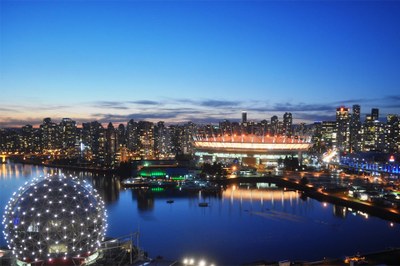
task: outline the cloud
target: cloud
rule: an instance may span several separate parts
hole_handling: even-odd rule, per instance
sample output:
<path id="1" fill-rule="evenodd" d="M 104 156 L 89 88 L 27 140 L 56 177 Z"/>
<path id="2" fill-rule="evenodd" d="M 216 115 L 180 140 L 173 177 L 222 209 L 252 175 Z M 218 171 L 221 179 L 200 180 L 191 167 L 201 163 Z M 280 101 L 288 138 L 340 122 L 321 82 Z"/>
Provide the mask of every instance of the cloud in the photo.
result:
<path id="1" fill-rule="evenodd" d="M 206 100 L 204 101 L 200 101 L 198 104 L 202 106 L 209 107 L 220 107 L 233 106 L 237 106 L 241 104 L 242 103 L 238 101 L 234 101 L 218 100 Z"/>
<path id="2" fill-rule="evenodd" d="M 307 121 L 335 121 L 335 115 L 334 113 L 330 114 L 321 114 L 299 113 L 294 113 L 293 115 L 295 116 L 296 120 Z"/>
<path id="3" fill-rule="evenodd" d="M 146 120 L 158 121 L 163 120 L 174 120 L 179 119 L 180 116 L 184 116 L 187 114 L 202 114 L 202 112 L 198 110 L 187 108 L 181 108 L 177 109 L 169 108 L 165 108 L 163 109 L 158 109 L 152 112 L 146 112 L 126 114 L 118 114 L 106 113 L 108 114 L 100 113 L 96 113 L 92 114 L 93 117 L 97 117 L 98 121 L 102 123 L 114 122 L 119 123 L 124 123 L 132 119 L 137 121 Z"/>
<path id="4" fill-rule="evenodd" d="M 264 113 L 273 112 L 311 112 L 315 111 L 322 112 L 333 112 L 336 108 L 336 106 L 328 104 L 311 104 L 297 103 L 283 102 L 281 103 L 276 103 L 271 106 L 259 106 L 261 107 L 254 106 L 249 108 L 245 108 L 246 111 L 260 112 Z"/>
<path id="5" fill-rule="evenodd" d="M 42 105 L 44 106 L 37 107 L 34 109 L 41 110 L 45 110 L 49 111 L 62 109 L 71 108 L 71 106 L 63 105 L 52 105 L 54 106 L 48 105 L 50 106 Z"/>
<path id="6" fill-rule="evenodd" d="M 124 105 L 127 102 L 111 101 L 98 101 L 93 103 L 93 107 L 104 108 L 116 109 L 123 110 L 130 109 Z"/>
<path id="7" fill-rule="evenodd" d="M 17 110 L 15 109 L 10 108 L 0 107 L 0 111 L 7 112 L 17 112 Z"/>
<path id="8" fill-rule="evenodd" d="M 28 118 L 24 120 L 15 118 L 8 112 L 7 117 L 0 120 L 0 126 L 5 127 L 29 124 L 37 125 L 42 123 L 43 117 L 50 117 L 58 124 L 56 116 L 71 117 L 79 124 L 96 120 L 102 123 L 126 123 L 131 119 L 138 121 L 146 120 L 153 122 L 164 121 L 169 124 L 174 124 L 191 121 L 195 123 L 217 123 L 224 120 L 235 121 L 240 121 L 242 110 L 248 111 L 248 119 L 254 121 L 269 120 L 271 116 L 276 115 L 281 119 L 285 112 L 292 112 L 294 123 L 302 122 L 309 123 L 316 121 L 330 121 L 335 120 L 335 111 L 338 106 L 345 105 L 360 104 L 363 112 L 362 117 L 373 107 L 380 108 L 381 118 L 389 113 L 398 115 L 400 107 L 400 95 L 383 95 L 375 99 L 363 98 L 345 99 L 339 102 L 326 102 L 322 99 L 316 103 L 308 103 L 289 101 L 273 102 L 272 99 L 264 100 L 260 99 L 250 100 L 200 99 L 181 98 L 175 99 L 165 98 L 160 100 L 108 101 L 93 101 L 79 106 L 55 105 L 48 105 L 33 107 L 18 108 L 20 118 L 25 113 L 27 117 L 32 116 L 31 110 L 39 110 L 42 117 Z M 90 109 L 86 114 L 82 112 L 82 116 L 74 119 L 69 110 L 74 114 L 82 106 Z M 14 111 L 15 106 L 8 106 L 2 105 L 0 111 Z M 65 108 L 60 112 L 56 111 Z"/>
<path id="9" fill-rule="evenodd" d="M 160 105 L 161 103 L 157 101 L 145 100 L 140 100 L 138 101 L 129 101 L 129 103 L 131 103 L 141 105 Z"/>
<path id="10" fill-rule="evenodd" d="M 195 107 L 195 106 L 202 107 L 215 107 L 213 108 L 232 106 L 232 107 L 236 107 L 246 102 L 242 101 L 238 101 L 222 100 L 211 99 L 195 100 L 187 98 L 182 98 L 180 99 L 167 99 L 167 102 L 172 103 L 185 104 L 189 104 Z"/>
<path id="11" fill-rule="evenodd" d="M 19 128 L 25 125 L 38 125 L 42 123 L 43 121 L 43 119 L 37 118 L 27 118 L 22 120 L 9 117 L 5 117 L 0 120 L 0 128 Z"/>

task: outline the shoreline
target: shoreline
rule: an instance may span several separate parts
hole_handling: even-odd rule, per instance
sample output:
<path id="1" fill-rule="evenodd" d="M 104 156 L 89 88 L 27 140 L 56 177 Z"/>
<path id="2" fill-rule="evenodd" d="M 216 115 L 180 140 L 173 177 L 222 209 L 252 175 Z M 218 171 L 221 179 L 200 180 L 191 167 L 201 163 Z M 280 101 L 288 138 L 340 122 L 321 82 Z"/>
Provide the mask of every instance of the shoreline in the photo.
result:
<path id="1" fill-rule="evenodd" d="M 254 183 L 261 182 L 274 183 L 279 186 L 297 190 L 302 192 L 304 195 L 317 200 L 339 205 L 346 207 L 355 209 L 383 219 L 398 223 L 400 223 L 400 210 L 375 205 L 371 203 L 354 199 L 344 195 L 345 194 L 339 196 L 338 193 L 324 192 L 319 190 L 314 187 L 302 184 L 290 180 L 282 176 L 269 175 L 265 176 L 258 176 L 238 177 L 225 179 L 211 180 L 210 181 L 221 184 L 242 183 Z M 52 168 L 57 168 L 62 169 L 105 174 L 120 175 L 118 169 L 96 168 L 92 168 L 83 166 L 65 165 L 60 165 L 41 163 L 17 161 L 17 163 L 32 165 L 37 165 Z"/>

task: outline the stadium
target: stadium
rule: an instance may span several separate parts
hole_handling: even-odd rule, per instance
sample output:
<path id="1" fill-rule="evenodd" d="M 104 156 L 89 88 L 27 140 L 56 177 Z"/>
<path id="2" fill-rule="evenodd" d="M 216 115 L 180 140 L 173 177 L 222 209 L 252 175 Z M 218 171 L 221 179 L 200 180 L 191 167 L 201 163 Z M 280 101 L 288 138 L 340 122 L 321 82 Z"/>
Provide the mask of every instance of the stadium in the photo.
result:
<path id="1" fill-rule="evenodd" d="M 275 136 L 241 135 L 219 135 L 221 136 L 205 137 L 201 137 L 197 136 L 194 141 L 195 154 L 199 159 L 200 162 L 209 161 L 214 162 L 222 160 L 238 160 L 238 162 L 245 165 L 254 166 L 262 164 L 268 167 L 273 167 L 278 165 L 278 160 L 290 156 L 297 157 L 301 163 L 303 154 L 309 150 L 312 146 L 311 139 L 310 137 L 303 137 L 295 136 L 291 137 L 281 136 Z"/>

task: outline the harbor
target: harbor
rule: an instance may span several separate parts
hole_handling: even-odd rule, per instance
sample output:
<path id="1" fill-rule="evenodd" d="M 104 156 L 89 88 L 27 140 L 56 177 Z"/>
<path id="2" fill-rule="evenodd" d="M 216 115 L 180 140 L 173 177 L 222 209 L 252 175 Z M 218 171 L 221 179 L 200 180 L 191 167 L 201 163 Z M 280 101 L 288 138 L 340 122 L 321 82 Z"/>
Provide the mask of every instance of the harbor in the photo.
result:
<path id="1" fill-rule="evenodd" d="M 124 187 L 121 182 L 124 178 L 93 173 L 67 171 L 93 184 L 103 199 L 107 208 L 109 225 L 106 236 L 111 240 L 140 231 L 140 248 L 153 265 L 184 265 L 185 258 L 203 259 L 216 265 L 276 265 L 285 260 L 301 265 L 308 263 L 316 265 L 329 265 L 336 261 L 339 266 L 346 258 L 383 251 L 382 256 L 396 256 L 398 222 L 395 215 L 391 216 L 387 209 L 362 203 L 359 199 L 351 198 L 345 195 L 321 190 L 311 184 L 300 184 L 301 175 L 294 179 L 294 173 L 286 173 L 282 176 L 250 176 L 231 178 L 223 180 L 187 180 L 186 189 L 181 189 L 186 180 L 174 181 L 177 185 L 172 187 Z M 0 199 L 3 203 L 12 191 L 32 177 L 66 170 L 9 163 L 4 166 L 0 182 L 2 188 Z M 200 184 L 214 183 L 220 189 L 216 192 L 207 192 L 201 189 Z M 126 251 L 124 265 L 130 265 L 130 253 Z M 331 242 L 341 242 L 339 246 L 331 246 Z M 304 242 L 310 243 L 306 249 L 301 247 Z M 194 190 L 188 189 L 194 185 L 198 181 Z M 129 243 L 121 246 L 128 247 Z"/>

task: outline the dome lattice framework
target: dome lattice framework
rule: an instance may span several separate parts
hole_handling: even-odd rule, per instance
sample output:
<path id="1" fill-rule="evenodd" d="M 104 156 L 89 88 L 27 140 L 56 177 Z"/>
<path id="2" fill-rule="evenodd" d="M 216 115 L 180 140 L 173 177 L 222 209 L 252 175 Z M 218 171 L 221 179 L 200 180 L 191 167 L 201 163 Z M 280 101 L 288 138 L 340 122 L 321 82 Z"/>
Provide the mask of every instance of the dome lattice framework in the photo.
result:
<path id="1" fill-rule="evenodd" d="M 9 247 L 18 260 L 29 262 L 42 261 L 50 261 L 60 259 L 64 260 L 78 258 L 84 258 L 96 252 L 104 238 L 107 225 L 106 220 L 106 212 L 104 202 L 90 184 L 85 181 L 81 181 L 74 177 L 68 177 L 64 175 L 49 175 L 45 177 L 35 179 L 21 187 L 13 195 L 6 206 L 3 217 L 4 233 Z"/>

